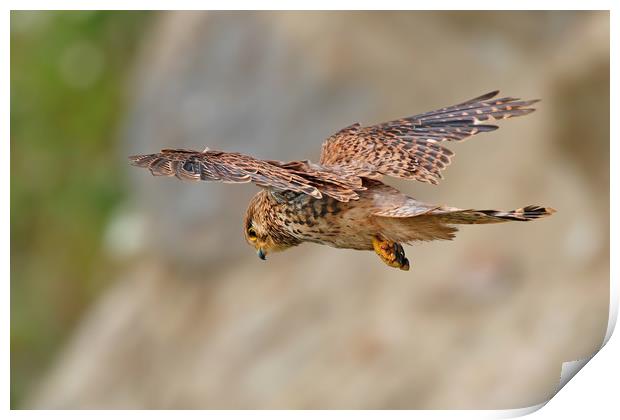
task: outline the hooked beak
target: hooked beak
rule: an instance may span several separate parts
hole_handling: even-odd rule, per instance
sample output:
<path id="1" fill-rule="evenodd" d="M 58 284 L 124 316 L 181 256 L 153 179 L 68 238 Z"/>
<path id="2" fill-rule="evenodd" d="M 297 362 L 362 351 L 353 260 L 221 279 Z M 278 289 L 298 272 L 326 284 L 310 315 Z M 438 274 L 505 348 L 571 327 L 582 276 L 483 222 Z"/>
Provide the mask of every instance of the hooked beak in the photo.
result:
<path id="1" fill-rule="evenodd" d="M 257 252 L 258 257 L 262 260 L 266 260 L 266 254 L 262 248 L 259 248 Z"/>

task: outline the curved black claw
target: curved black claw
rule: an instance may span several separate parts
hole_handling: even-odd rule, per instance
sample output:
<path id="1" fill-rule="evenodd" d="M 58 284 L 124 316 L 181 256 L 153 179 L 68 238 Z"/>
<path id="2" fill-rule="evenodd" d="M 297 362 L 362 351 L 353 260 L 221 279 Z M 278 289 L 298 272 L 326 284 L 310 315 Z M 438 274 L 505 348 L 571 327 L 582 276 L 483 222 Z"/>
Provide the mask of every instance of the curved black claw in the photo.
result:
<path id="1" fill-rule="evenodd" d="M 394 254 L 401 270 L 405 270 L 405 271 L 409 270 L 410 267 L 408 259 L 405 256 L 404 250 L 402 246 L 398 243 L 394 243 Z"/>

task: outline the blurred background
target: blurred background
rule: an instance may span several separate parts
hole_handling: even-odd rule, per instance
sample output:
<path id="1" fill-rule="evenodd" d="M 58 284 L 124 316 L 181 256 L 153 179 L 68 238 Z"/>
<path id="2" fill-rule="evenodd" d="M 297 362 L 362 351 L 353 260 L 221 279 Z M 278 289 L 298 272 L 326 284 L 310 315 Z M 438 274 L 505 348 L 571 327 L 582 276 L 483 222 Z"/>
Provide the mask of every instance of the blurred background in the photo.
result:
<path id="1" fill-rule="evenodd" d="M 609 293 L 609 14 L 598 12 L 11 12 L 11 406 L 19 408 L 515 408 L 540 403 L 553 395 L 563 362 L 583 358 L 600 348 L 607 324 Z M 388 180 L 419 200 L 468 208 L 515 208 L 532 203 L 556 207 L 555 216 L 535 223 L 463 227 L 456 240 L 405 247 L 413 268 L 408 272 L 386 268 L 374 254 L 306 244 L 261 262 L 244 242 L 241 222 L 248 200 L 258 190 L 250 185 L 197 184 L 159 178 L 128 165 L 126 155 L 159 151 L 161 147 L 218 148 L 279 160 L 318 159 L 323 138 L 356 121 L 367 125 L 449 105 L 498 88 L 507 96 L 543 99 L 534 115 L 500 122 L 502 129 L 450 147 L 458 154 L 439 187 Z"/>

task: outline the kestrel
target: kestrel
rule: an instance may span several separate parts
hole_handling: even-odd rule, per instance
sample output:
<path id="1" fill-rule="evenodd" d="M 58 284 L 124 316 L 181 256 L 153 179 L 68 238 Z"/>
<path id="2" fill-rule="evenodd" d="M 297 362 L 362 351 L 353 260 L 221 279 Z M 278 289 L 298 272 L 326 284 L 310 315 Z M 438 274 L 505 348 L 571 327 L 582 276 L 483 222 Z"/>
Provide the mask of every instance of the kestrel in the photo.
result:
<path id="1" fill-rule="evenodd" d="M 535 110 L 530 106 L 538 101 L 507 97 L 497 99 L 498 90 L 458 104 L 413 116 L 366 127 L 357 123 L 344 128 L 324 141 L 319 163 L 300 161 L 287 162 L 259 159 L 239 153 L 209 150 L 164 149 L 159 153 L 128 157 L 133 165 L 148 168 L 154 176 L 174 176 L 181 179 L 241 183 L 252 182 L 263 188 L 251 201 L 245 215 L 244 232 L 246 241 L 257 250 L 257 255 L 264 260 L 267 254 L 307 242 L 323 244 L 338 248 L 374 251 L 388 266 L 408 270 L 410 265 L 401 245 L 419 241 L 452 240 L 459 224 L 482 224 L 512 221 L 529 221 L 555 213 L 553 208 L 532 205 L 511 211 L 462 209 L 421 202 L 382 182 L 383 175 L 435 184 L 442 178 L 441 172 L 450 164 L 453 152 L 443 146 L 446 142 L 461 141 L 476 134 L 493 131 L 499 128 L 486 122 L 529 114 Z"/>

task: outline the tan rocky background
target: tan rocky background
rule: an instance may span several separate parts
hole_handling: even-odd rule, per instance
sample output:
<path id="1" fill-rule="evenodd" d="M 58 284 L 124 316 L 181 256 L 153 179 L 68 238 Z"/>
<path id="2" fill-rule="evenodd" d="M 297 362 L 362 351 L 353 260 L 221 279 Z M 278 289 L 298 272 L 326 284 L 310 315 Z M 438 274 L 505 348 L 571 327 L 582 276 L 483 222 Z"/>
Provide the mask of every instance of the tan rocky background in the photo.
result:
<path id="1" fill-rule="evenodd" d="M 232 13 L 158 13 L 141 42 L 126 91 L 131 105 L 125 116 L 115 164 L 128 179 L 129 197 L 107 225 L 102 240 L 115 277 L 85 313 L 61 351 L 30 392 L 23 406 L 31 408 L 479 408 L 515 408 L 540 403 L 553 395 L 563 362 L 583 358 L 599 349 L 607 326 L 609 291 L 609 19 L 608 13 L 566 12 Z M 552 205 L 559 213 L 536 223 L 463 227 L 456 240 L 405 247 L 413 268 L 408 273 L 387 268 L 371 253 L 304 245 L 261 262 L 244 242 L 241 223 L 247 201 L 256 191 L 252 185 L 194 184 L 158 178 L 126 165 L 126 155 L 154 151 L 164 146 L 234 150 L 280 160 L 318 157 L 322 139 L 352 122 L 374 123 L 449 105 L 495 89 L 509 96 L 543 99 L 534 115 L 500 122 L 501 129 L 452 147 L 458 155 L 439 186 L 389 181 L 417 199 L 467 208 L 515 208 L 530 204 Z"/>

